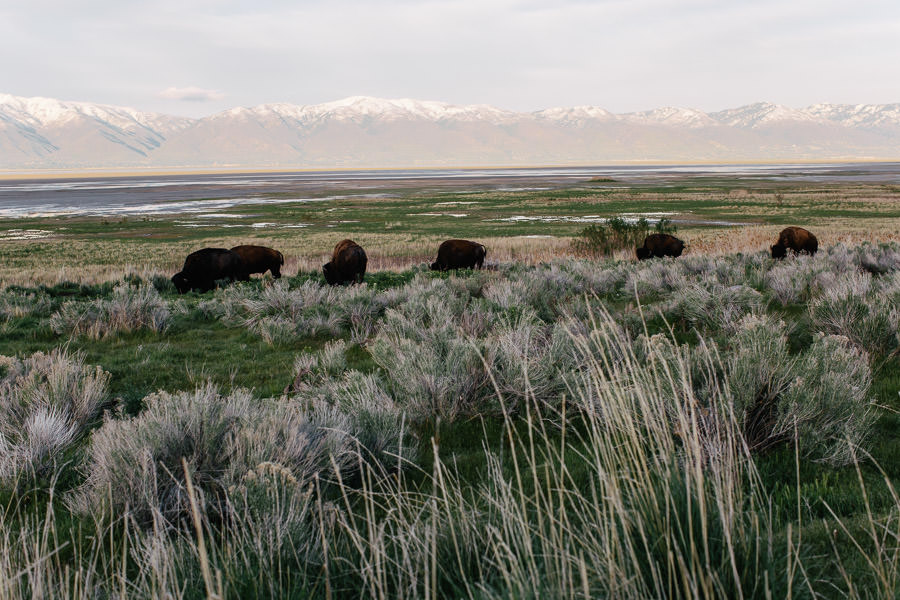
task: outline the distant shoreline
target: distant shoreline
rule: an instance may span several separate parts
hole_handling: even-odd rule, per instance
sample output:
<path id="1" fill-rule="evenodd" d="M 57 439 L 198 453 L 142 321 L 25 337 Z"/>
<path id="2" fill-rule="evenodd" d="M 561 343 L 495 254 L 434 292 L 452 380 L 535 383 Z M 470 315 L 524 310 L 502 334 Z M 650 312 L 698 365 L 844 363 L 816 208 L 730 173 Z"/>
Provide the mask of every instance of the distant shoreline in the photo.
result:
<path id="1" fill-rule="evenodd" d="M 307 166 L 289 167 L 271 167 L 237 166 L 216 168 L 212 167 L 130 167 L 117 168 L 95 167 L 23 170 L 0 169 L 0 181 L 64 179 L 154 177 L 203 175 L 214 175 L 322 173 L 398 172 L 485 171 L 568 169 L 596 169 L 638 167 L 676 168 L 683 167 L 774 166 L 808 166 L 882 164 L 900 163 L 900 157 L 891 159 L 887 158 L 867 159 L 852 158 L 785 160 L 767 159 L 727 161 L 661 161 L 655 160 L 639 161 L 635 160 L 615 161 L 597 164 L 495 165 L 434 166 L 395 166 L 311 167 Z"/>
<path id="2" fill-rule="evenodd" d="M 550 167 L 439 169 L 386 169 L 346 170 L 174 172 L 107 175 L 99 172 L 41 177 L 0 179 L 0 219 L 34 218 L 68 216 L 129 216 L 230 211 L 240 206 L 254 206 L 254 212 L 266 205 L 304 205 L 326 202 L 361 201 L 389 197 L 490 192 L 503 193 L 539 192 L 551 198 L 561 190 L 579 188 L 600 195 L 622 189 L 682 185 L 688 182 L 705 186 L 768 186 L 769 190 L 786 185 L 809 185 L 848 184 L 885 185 L 900 188 L 900 163 L 829 163 L 639 164 L 580 167 Z"/>

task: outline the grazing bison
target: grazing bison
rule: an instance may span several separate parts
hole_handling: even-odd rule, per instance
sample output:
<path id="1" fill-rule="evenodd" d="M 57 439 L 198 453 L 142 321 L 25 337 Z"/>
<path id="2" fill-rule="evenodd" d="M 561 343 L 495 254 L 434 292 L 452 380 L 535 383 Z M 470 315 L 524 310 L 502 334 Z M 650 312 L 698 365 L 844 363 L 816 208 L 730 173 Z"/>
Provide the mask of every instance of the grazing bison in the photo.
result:
<path id="1" fill-rule="evenodd" d="M 649 258 L 670 256 L 677 257 L 681 255 L 685 246 L 683 241 L 669 234 L 656 233 L 646 236 L 642 247 L 636 248 L 636 255 L 639 260 L 644 260 Z"/>
<path id="2" fill-rule="evenodd" d="M 183 293 L 195 289 L 202 293 L 214 289 L 216 280 L 227 279 L 232 281 L 249 279 L 242 259 L 238 254 L 230 250 L 219 248 L 204 248 L 188 255 L 181 271 L 172 277 L 172 281 L 179 293 Z"/>
<path id="3" fill-rule="evenodd" d="M 239 255 L 243 261 L 248 275 L 256 273 L 265 273 L 268 269 L 271 273 L 276 280 L 281 276 L 280 269 L 284 262 L 284 258 L 282 253 L 271 248 L 255 245 L 242 245 L 231 248 L 231 251 Z"/>
<path id="4" fill-rule="evenodd" d="M 793 226 L 783 229 L 780 233 L 777 243 L 771 247 L 771 254 L 772 258 L 779 259 L 785 257 L 788 249 L 798 253 L 805 252 L 812 256 L 817 252 L 818 246 L 817 238 L 812 233 L 805 229 L 798 227 Z"/>
<path id="5" fill-rule="evenodd" d="M 486 247 L 476 242 L 466 240 L 452 239 L 441 243 L 438 250 L 437 260 L 429 268 L 436 271 L 444 271 L 452 269 L 469 268 L 482 268 L 486 253 Z"/>
<path id="6" fill-rule="evenodd" d="M 334 249 L 331 261 L 323 265 L 323 273 L 327 282 L 332 285 L 347 283 L 362 282 L 366 271 L 367 257 L 363 248 L 351 240 L 345 239 L 338 243 Z"/>

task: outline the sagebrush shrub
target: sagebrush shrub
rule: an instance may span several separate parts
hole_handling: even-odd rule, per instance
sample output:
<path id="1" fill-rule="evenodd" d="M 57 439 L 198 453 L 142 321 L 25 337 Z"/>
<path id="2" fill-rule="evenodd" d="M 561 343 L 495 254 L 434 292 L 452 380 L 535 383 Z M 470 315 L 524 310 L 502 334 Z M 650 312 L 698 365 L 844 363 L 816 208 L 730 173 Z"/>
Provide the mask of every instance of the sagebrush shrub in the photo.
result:
<path id="1" fill-rule="evenodd" d="M 769 405 L 783 394 L 793 380 L 795 359 L 789 355 L 785 324 L 781 321 L 769 316 L 748 315 L 739 322 L 734 335 L 728 342 L 728 346 L 723 352 L 727 367 L 729 388 L 736 413 L 743 414 L 751 412 L 758 403 Z"/>
<path id="2" fill-rule="evenodd" d="M 133 286 L 129 285 L 120 285 L 114 288 L 111 299 L 99 299 L 86 303 L 75 301 L 64 302 L 50 318 L 50 326 L 57 334 L 86 335 L 96 340 L 116 333 L 147 329 L 157 332 L 164 331 L 171 322 L 172 312 L 167 302 L 161 298 L 158 291 L 150 285 Z"/>
<path id="3" fill-rule="evenodd" d="M 742 321 L 738 330 L 722 353 L 725 363 L 725 374 L 735 415 L 751 450 L 763 451 L 788 440 L 797 439 L 801 454 L 812 459 L 839 466 L 861 457 L 854 452 L 865 440 L 873 420 L 874 403 L 869 396 L 871 377 L 867 354 L 852 346 L 847 338 L 820 334 L 809 349 L 794 357 L 788 352 L 786 326 L 775 318 L 747 316 Z"/>
<path id="4" fill-rule="evenodd" d="M 459 327 L 448 323 L 442 326 L 436 325 L 426 328 L 407 318 L 389 311 L 382 330 L 369 348 L 373 359 L 384 371 L 394 395 L 412 419 L 425 419 L 436 416 L 451 421 L 461 416 L 483 413 L 486 408 L 481 402 L 485 397 L 489 379 L 478 346 L 469 339 Z M 421 332 L 412 338 L 402 334 L 403 330 L 417 329 Z"/>
<path id="5" fill-rule="evenodd" d="M 47 316 L 54 307 L 54 301 L 44 293 L 20 291 L 11 289 L 4 289 L 0 294 L 0 321 L 8 321 L 15 318 L 20 318 L 28 316 Z"/>
<path id="6" fill-rule="evenodd" d="M 347 432 L 363 451 L 361 458 L 370 463 L 377 464 L 383 467 L 400 466 L 414 457 L 414 448 L 408 439 L 409 431 L 405 424 L 407 418 L 400 406 L 388 392 L 385 383 L 377 374 L 366 374 L 353 370 L 348 370 L 338 375 L 325 377 L 313 384 L 302 387 L 296 397 L 300 402 L 337 407 L 347 418 L 349 423 Z"/>
<path id="7" fill-rule="evenodd" d="M 344 340 L 333 340 L 326 343 L 323 349 L 315 353 L 304 353 L 295 357 L 292 388 L 296 391 L 311 385 L 318 385 L 332 378 L 340 376 L 347 368 L 346 355 L 347 345 Z"/>
<path id="8" fill-rule="evenodd" d="M 27 484 L 33 484 L 56 475 L 65 454 L 85 433 L 98 416 L 108 398 L 107 389 L 109 374 L 99 368 L 85 365 L 83 354 L 70 354 L 64 350 L 54 350 L 48 354 L 39 352 L 23 360 L 3 357 L 3 368 L 0 372 L 0 480 L 5 485 L 16 484 L 20 487 Z"/>
<path id="9" fill-rule="evenodd" d="M 867 355 L 845 337 L 820 334 L 799 360 L 795 378 L 781 399 L 781 412 L 776 430 L 788 435 L 795 431 L 800 440 L 802 452 L 816 460 L 839 466 L 855 462 L 863 458 L 861 450 L 876 419 L 875 404 L 869 395 L 872 378 Z"/>
<path id="10" fill-rule="evenodd" d="M 871 274 L 861 272 L 849 272 L 839 277 L 830 285 L 824 288 L 819 295 L 809 303 L 809 312 L 811 321 L 821 332 L 844 336 L 860 348 L 877 355 L 884 354 L 891 351 L 898 343 L 897 337 L 900 318 L 900 297 L 887 293 L 879 286 L 873 285 Z"/>
<path id="11" fill-rule="evenodd" d="M 576 367 L 571 351 L 571 340 L 567 331 L 562 326 L 548 326 L 526 316 L 498 327 L 484 342 L 486 360 L 493 385 L 504 401 L 506 410 L 517 410 L 519 406 L 531 400 L 556 405 L 560 394 L 566 391 L 565 382 L 566 375 Z"/>
<path id="12" fill-rule="evenodd" d="M 635 270 L 629 274 L 625 282 L 625 291 L 639 296 L 660 294 L 684 287 L 687 283 L 683 274 L 683 268 L 680 262 L 672 260 L 657 260 L 639 263 Z"/>
<path id="13" fill-rule="evenodd" d="M 191 392 L 169 393 L 161 392 L 145 397 L 146 410 L 133 418 L 108 419 L 93 435 L 85 468 L 86 482 L 72 504 L 83 513 L 120 514 L 128 509 L 140 523 L 150 524 L 157 513 L 171 523 L 187 518 L 190 508 L 182 459 L 186 461 L 201 506 L 206 514 L 222 515 L 226 507 L 225 492 L 229 486 L 239 484 L 245 475 L 265 461 L 283 465 L 299 482 L 307 482 L 318 473 L 332 468 L 332 456 L 340 469 L 353 463 L 352 446 L 345 432 L 349 429 L 346 416 L 330 407 L 308 407 L 254 399 L 247 391 L 239 390 L 222 397 L 211 384 Z"/>
<path id="14" fill-rule="evenodd" d="M 771 316 L 747 315 L 739 322 L 733 334 L 720 349 L 702 342 L 696 346 L 675 343 L 668 335 L 639 336 L 631 350 L 624 335 L 602 334 L 603 343 L 598 346 L 600 360 L 595 360 L 591 367 L 596 386 L 596 374 L 604 373 L 611 388 L 658 397 L 674 430 L 680 435 L 690 427 L 701 426 L 701 441 L 709 452 L 716 452 L 716 438 L 725 420 L 733 420 L 750 452 L 763 452 L 791 440 L 797 440 L 801 456 L 839 466 L 859 459 L 874 418 L 874 403 L 870 396 L 871 374 L 866 354 L 851 345 L 846 338 L 820 335 L 808 350 L 793 356 L 788 350 L 786 325 Z M 604 389 L 593 390 L 580 386 L 581 398 L 611 393 Z M 608 409 L 602 404 L 587 407 L 602 417 Z M 690 414 L 692 425 L 685 421 L 687 410 Z"/>
<path id="15" fill-rule="evenodd" d="M 373 336 L 385 308 L 403 300 L 403 291 L 412 284 L 397 289 L 379 292 L 365 284 L 345 287 L 324 286 L 308 279 L 293 289 L 285 278 L 261 289 L 250 286 L 232 286 L 217 291 L 213 298 L 202 302 L 198 308 L 208 317 L 219 319 L 229 325 L 247 328 L 261 337 L 269 344 L 289 342 L 301 337 L 321 335 L 339 336 L 349 333 L 355 343 L 364 344 Z"/>
<path id="16" fill-rule="evenodd" d="M 749 314 L 759 314 L 764 310 L 765 302 L 763 295 L 751 288 L 743 285 L 723 286 L 714 282 L 713 284 L 689 284 L 674 292 L 671 299 L 664 304 L 663 310 L 667 317 L 677 320 L 681 319 L 694 326 L 711 333 L 732 333 L 743 317 Z"/>
<path id="17" fill-rule="evenodd" d="M 894 273 L 900 270 L 900 248 L 895 244 L 881 244 L 876 246 L 871 244 L 863 244 L 855 248 L 856 258 L 860 268 L 874 274 L 883 274 Z"/>
<path id="18" fill-rule="evenodd" d="M 821 272 L 818 268 L 813 257 L 799 255 L 795 258 L 780 262 L 769 271 L 766 276 L 766 285 L 774 297 L 783 306 L 808 301 L 813 293 L 814 277 Z"/>

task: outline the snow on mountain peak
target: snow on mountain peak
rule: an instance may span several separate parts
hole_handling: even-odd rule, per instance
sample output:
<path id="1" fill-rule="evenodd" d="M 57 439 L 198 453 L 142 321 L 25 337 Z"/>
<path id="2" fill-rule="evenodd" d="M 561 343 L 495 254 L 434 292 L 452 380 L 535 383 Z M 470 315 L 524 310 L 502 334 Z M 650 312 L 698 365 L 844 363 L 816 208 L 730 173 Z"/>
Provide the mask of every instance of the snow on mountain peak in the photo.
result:
<path id="1" fill-rule="evenodd" d="M 41 97 L 19 97 L 7 94 L 0 94 L 0 114 L 5 113 L 9 114 L 21 122 L 33 127 L 58 126 L 84 118 L 101 120 L 120 128 L 139 127 L 157 127 L 164 123 L 164 128 L 173 130 L 182 129 L 191 119 L 170 117 L 163 115 L 138 111 L 130 108 L 84 102 L 64 101 Z"/>
<path id="2" fill-rule="evenodd" d="M 611 120 L 615 119 L 615 115 L 603 108 L 594 106 L 583 105 L 572 107 L 557 107 L 546 109 L 533 113 L 537 118 L 542 119 L 567 123 L 572 124 L 579 124 L 587 120 Z"/>
<path id="3" fill-rule="evenodd" d="M 809 113 L 782 105 L 766 102 L 760 102 L 737 108 L 711 113 L 712 118 L 728 126 L 743 128 L 755 128 L 785 121 L 821 122 L 821 119 Z"/>
<path id="4" fill-rule="evenodd" d="M 282 103 L 266 104 L 246 110 L 261 118 L 274 116 L 294 120 L 300 123 L 316 122 L 325 120 L 346 121 L 356 121 L 373 118 L 386 121 L 410 119 L 438 121 L 444 119 L 497 121 L 506 118 L 514 118 L 516 113 L 499 109 L 486 105 L 455 105 L 443 102 L 406 99 L 383 99 L 366 96 L 354 96 L 326 103 L 307 105 L 298 105 Z M 237 116 L 241 113 L 229 111 L 221 114 Z"/>
<path id="5" fill-rule="evenodd" d="M 624 119 L 634 122 L 693 128 L 720 125 L 717 121 L 704 112 L 695 109 L 674 107 L 669 106 L 642 112 L 623 115 Z"/>
<path id="6" fill-rule="evenodd" d="M 811 115 L 850 127 L 874 127 L 889 126 L 896 127 L 900 126 L 900 103 L 875 105 L 858 104 L 854 105 L 846 104 L 829 104 L 822 103 L 809 106 L 802 110 Z"/>

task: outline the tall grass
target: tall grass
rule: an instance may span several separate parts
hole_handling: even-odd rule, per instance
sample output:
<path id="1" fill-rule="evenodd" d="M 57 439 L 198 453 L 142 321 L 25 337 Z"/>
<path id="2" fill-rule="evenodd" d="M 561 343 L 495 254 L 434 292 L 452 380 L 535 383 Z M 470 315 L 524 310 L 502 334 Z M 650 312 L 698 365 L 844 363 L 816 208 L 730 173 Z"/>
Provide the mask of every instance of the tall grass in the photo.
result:
<path id="1" fill-rule="evenodd" d="M 727 374 L 705 382 L 699 397 L 695 373 L 728 373 L 709 343 L 688 357 L 659 344 L 638 347 L 610 314 L 595 314 L 593 329 L 572 339 L 584 367 L 570 384 L 568 399 L 553 410 L 532 398 L 523 402 L 521 419 L 504 418 L 504 451 L 485 449 L 485 473 L 473 487 L 461 479 L 434 439 L 435 457 L 427 474 L 342 456 L 343 436 L 321 453 L 310 444 L 328 437 L 347 423 L 324 419 L 325 438 L 278 408 L 243 393 L 221 396 L 211 388 L 148 399 L 148 413 L 125 421 L 109 421 L 93 437 L 82 506 L 91 532 L 64 528 L 52 502 L 0 534 L 0 572 L 6 597 L 726 598 L 812 597 L 837 593 L 889 598 L 897 589 L 896 518 L 883 521 L 871 513 L 862 530 L 835 517 L 837 544 L 854 544 L 853 551 L 868 563 L 878 587 L 863 589 L 850 577 L 826 582 L 810 579 L 802 537 L 775 529 L 773 512 L 743 436 Z M 826 559 L 847 569 L 845 549 Z M 360 396 L 378 395 L 355 375 Z M 333 379 L 324 372 L 307 384 L 321 385 Z M 823 347 L 819 359 L 837 350 Z"/>
<path id="2" fill-rule="evenodd" d="M 572 392 L 583 413 L 562 407 L 556 414 L 561 439 L 536 415 L 546 409 L 532 404 L 521 427 L 508 419 L 506 433 L 512 454 L 506 459 L 488 451 L 486 475 L 474 494 L 466 494 L 450 465 L 435 459 L 429 492 L 413 495 L 399 487 L 363 484 L 366 511 L 338 513 L 338 525 L 349 540 L 341 553 L 357 586 L 371 597 L 436 597 L 679 598 L 764 597 L 783 594 L 786 579 L 794 580 L 794 573 L 785 573 L 781 549 L 776 550 L 770 514 L 746 449 L 729 409 L 727 385 L 717 388 L 716 427 L 704 426 L 690 397 L 673 414 L 663 389 L 671 389 L 675 380 L 690 379 L 690 368 L 683 362 L 637 360 L 629 340 L 615 337 L 613 324 L 605 324 L 595 343 L 582 349 L 589 366 Z M 621 359 L 613 360 L 597 348 L 615 349 Z M 673 417 L 683 427 L 680 439 L 673 436 Z M 345 487 L 347 505 L 360 493 Z"/>

